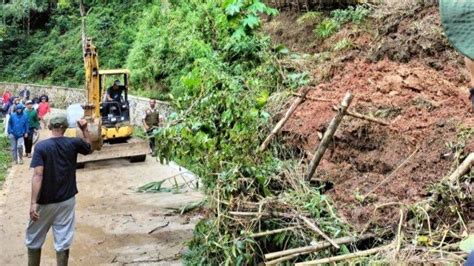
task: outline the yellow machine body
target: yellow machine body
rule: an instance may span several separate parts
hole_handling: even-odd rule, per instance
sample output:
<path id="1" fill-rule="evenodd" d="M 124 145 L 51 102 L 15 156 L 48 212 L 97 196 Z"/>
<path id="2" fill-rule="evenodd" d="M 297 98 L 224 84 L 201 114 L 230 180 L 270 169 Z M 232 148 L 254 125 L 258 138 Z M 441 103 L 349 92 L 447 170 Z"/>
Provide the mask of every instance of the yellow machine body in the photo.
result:
<path id="1" fill-rule="evenodd" d="M 91 134 L 93 154 L 85 156 L 80 155 L 78 158 L 78 163 L 119 158 L 128 158 L 134 162 L 144 161 L 149 151 L 148 141 L 132 138 L 133 132 L 133 127 L 131 124 L 129 115 L 126 117 L 121 117 L 121 121 L 112 123 L 101 116 L 101 109 L 103 96 L 106 90 L 107 77 L 112 76 L 122 76 L 125 84 L 125 94 L 124 105 L 129 109 L 128 100 L 128 83 L 130 71 L 126 69 L 104 70 L 99 70 L 99 63 L 97 49 L 92 43 L 90 39 L 87 39 L 84 49 L 85 87 L 87 94 L 87 102 L 82 105 L 84 112 L 84 117 L 88 122 L 88 129 Z M 83 133 L 77 128 L 67 128 L 65 135 L 69 137 L 80 137 Z"/>

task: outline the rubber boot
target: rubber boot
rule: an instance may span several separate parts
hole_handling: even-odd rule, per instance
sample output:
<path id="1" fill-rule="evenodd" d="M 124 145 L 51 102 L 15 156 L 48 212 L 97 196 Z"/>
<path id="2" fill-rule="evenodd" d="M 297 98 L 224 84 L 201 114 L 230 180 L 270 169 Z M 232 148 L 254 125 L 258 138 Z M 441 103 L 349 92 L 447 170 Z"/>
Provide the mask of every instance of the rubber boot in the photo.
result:
<path id="1" fill-rule="evenodd" d="M 40 265 L 41 255 L 41 249 L 28 249 L 28 266 L 38 266 Z"/>
<path id="2" fill-rule="evenodd" d="M 69 254 L 69 250 L 65 250 L 63 251 L 57 251 L 56 254 L 57 262 L 57 266 L 67 266 L 68 264 Z"/>

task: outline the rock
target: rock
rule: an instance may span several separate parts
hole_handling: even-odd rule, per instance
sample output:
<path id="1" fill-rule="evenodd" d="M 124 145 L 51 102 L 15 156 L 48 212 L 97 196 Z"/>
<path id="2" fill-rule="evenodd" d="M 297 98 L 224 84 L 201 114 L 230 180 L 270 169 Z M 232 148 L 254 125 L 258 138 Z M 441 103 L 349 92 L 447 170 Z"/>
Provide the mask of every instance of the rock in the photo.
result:
<path id="1" fill-rule="evenodd" d="M 389 92 L 389 96 L 393 96 L 391 97 L 399 95 L 401 93 L 398 91 L 393 91 L 395 90 Z"/>

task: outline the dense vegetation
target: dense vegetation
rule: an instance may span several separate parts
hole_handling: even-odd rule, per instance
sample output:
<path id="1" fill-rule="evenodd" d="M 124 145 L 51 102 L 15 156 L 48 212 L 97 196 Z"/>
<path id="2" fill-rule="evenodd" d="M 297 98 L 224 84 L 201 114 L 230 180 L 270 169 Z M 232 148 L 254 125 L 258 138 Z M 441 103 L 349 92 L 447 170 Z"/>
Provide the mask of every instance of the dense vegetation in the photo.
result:
<path id="1" fill-rule="evenodd" d="M 4 133 L 4 130 L 3 123 L 0 123 L 0 189 L 5 179 L 12 161 L 10 148 L 10 144 L 8 138 Z"/>
<path id="2" fill-rule="evenodd" d="M 258 199 L 273 195 L 272 186 L 282 186 L 271 180 L 282 171 L 293 167 L 294 161 L 284 159 L 278 147 L 257 155 L 258 146 L 272 123 L 267 112 L 269 97 L 278 90 L 294 90 L 307 82 L 304 74 L 290 73 L 276 65 L 276 60 L 285 49 L 271 47 L 269 38 L 258 32 L 262 18 L 276 15 L 277 11 L 256 0 L 196 0 L 176 1 L 134 1 L 133 5 L 123 4 L 118 1 L 87 1 L 87 34 L 92 37 L 99 50 L 102 68 L 129 67 L 132 71 L 133 87 L 149 95 L 168 95 L 177 112 L 168 119 L 172 122 L 157 134 L 158 151 L 161 158 L 174 160 L 200 176 L 209 195 L 210 216 L 197 226 L 186 260 L 190 264 L 253 263 L 262 260 L 254 254 L 264 246 L 271 246 L 275 249 L 306 244 L 297 239 L 292 240 L 292 232 L 279 234 L 274 237 L 255 240 L 245 235 L 254 231 L 277 228 L 278 224 L 271 220 L 257 228 L 253 224 L 245 234 L 233 226 L 233 221 L 220 216 L 231 209 L 220 204 L 241 197 Z M 3 9 L 4 23 L 0 44 L 2 52 L 0 80 L 19 81 L 77 86 L 82 83 L 83 76 L 80 40 L 80 17 L 77 3 L 73 1 L 48 2 L 44 8 L 31 11 L 50 18 L 25 29 L 24 25 L 25 17 L 15 17 L 12 12 L 24 2 L 14 1 Z M 282 195 L 285 201 L 314 215 L 333 236 L 345 235 L 344 227 L 335 216 L 329 201 L 316 190 L 307 189 L 305 196 L 291 190 Z"/>
<path id="3" fill-rule="evenodd" d="M 132 72 L 132 85 L 136 93 L 170 100 L 176 111 L 157 134 L 158 154 L 161 160 L 173 160 L 200 176 L 207 195 L 207 217 L 197 225 L 185 257 L 186 264 L 219 265 L 260 264 L 264 253 L 312 244 L 322 236 L 300 225 L 303 216 L 316 220 L 319 227 L 332 239 L 352 235 L 350 227 L 339 219 L 332 207 L 331 200 L 322 193 L 323 183 L 319 189 L 301 181 L 301 166 L 290 149 L 274 141 L 266 152 L 258 153 L 258 147 L 274 123 L 272 115 L 279 113 L 290 94 L 313 81 L 309 74 L 281 63 L 287 58 L 302 59 L 301 55 L 293 54 L 283 46 L 273 47 L 268 37 L 259 31 L 263 19 L 271 19 L 278 12 L 257 0 L 137 0 L 130 4 L 125 1 L 111 0 L 84 0 L 87 12 L 87 35 L 92 37 L 99 50 L 101 68 L 130 68 Z M 26 81 L 79 87 L 83 81 L 80 35 L 80 15 L 77 1 L 67 0 L 6 1 L 1 11 L 2 23 L 0 27 L 0 81 Z M 362 24 L 370 11 L 362 6 L 329 12 L 308 12 L 295 22 L 302 24 L 309 20 L 315 37 L 322 42 L 333 38 L 348 24 Z M 348 253 L 356 249 L 352 246 L 342 244 L 340 249 L 331 249 L 299 256 L 296 260 L 304 260 Z M 342 38 L 329 47 L 327 53 L 345 51 L 353 46 L 350 38 Z M 254 233 L 297 226 L 302 228 L 259 237 Z M 250 215 L 257 213 L 257 217 L 241 218 L 230 213 L 238 210 Z M 280 209 L 288 215 L 277 216 Z"/>

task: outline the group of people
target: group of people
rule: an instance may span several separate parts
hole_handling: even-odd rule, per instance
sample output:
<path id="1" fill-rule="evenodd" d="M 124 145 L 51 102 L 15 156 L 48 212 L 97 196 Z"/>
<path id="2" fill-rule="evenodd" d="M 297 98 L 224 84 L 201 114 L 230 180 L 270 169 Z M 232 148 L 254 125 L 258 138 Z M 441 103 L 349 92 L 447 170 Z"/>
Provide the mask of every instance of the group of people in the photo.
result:
<path id="1" fill-rule="evenodd" d="M 10 91 L 5 90 L 2 96 L 2 114 L 6 116 L 5 123 L 5 132 L 8 136 L 11 144 L 11 150 L 13 161 L 17 164 L 23 164 L 24 152 L 25 156 L 31 158 L 31 154 L 33 145 L 33 139 L 36 131 L 41 128 L 40 121 L 44 123 L 45 117 L 50 111 L 49 100 L 47 95 L 43 95 L 30 100 L 30 92 L 26 87 L 19 92 L 18 96 L 14 96 Z"/>

